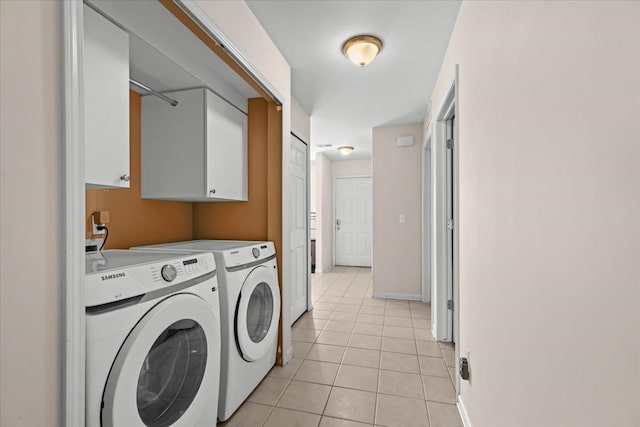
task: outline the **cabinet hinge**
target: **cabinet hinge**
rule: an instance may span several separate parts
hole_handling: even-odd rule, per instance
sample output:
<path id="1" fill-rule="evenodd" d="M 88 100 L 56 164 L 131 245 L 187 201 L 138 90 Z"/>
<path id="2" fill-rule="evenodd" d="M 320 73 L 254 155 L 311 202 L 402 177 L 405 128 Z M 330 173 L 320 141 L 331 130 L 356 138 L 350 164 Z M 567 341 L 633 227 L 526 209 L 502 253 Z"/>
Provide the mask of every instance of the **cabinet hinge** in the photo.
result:
<path id="1" fill-rule="evenodd" d="M 449 219 L 447 222 L 447 226 L 448 230 L 453 230 L 454 228 L 454 221 L 453 219 Z"/>
<path id="2" fill-rule="evenodd" d="M 452 139 L 447 139 L 446 145 L 447 149 L 453 149 L 454 147 L 454 139 L 450 138 Z"/>
<path id="3" fill-rule="evenodd" d="M 449 310 L 453 310 L 454 308 L 453 300 L 448 300 L 447 305 L 447 307 Z"/>

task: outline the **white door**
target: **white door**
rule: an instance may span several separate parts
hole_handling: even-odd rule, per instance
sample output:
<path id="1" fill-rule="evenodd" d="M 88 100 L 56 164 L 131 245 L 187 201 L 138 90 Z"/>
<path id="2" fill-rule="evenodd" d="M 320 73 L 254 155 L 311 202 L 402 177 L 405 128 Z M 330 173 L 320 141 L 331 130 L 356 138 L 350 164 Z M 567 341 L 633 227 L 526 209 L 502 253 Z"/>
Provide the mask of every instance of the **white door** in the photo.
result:
<path id="1" fill-rule="evenodd" d="M 292 209 L 291 216 L 291 227 L 292 275 L 292 309 L 291 323 L 295 322 L 308 309 L 308 286 L 309 282 L 308 271 L 308 247 L 309 243 L 308 228 L 308 207 L 307 186 L 308 160 L 307 145 L 292 133 L 291 138 L 291 174 L 292 192 L 291 205 Z"/>
<path id="2" fill-rule="evenodd" d="M 371 267 L 372 203 L 372 192 L 371 177 L 340 177 L 335 179 L 334 205 L 335 209 L 335 264 L 343 266 L 354 266 Z"/>

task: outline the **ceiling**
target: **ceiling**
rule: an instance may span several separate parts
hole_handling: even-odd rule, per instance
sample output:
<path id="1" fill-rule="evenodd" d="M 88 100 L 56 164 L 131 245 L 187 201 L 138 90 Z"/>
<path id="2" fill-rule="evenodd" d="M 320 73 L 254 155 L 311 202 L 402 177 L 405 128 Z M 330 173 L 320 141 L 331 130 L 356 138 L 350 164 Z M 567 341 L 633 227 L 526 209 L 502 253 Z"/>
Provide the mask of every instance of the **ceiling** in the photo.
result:
<path id="1" fill-rule="evenodd" d="M 349 1 L 297 1 L 247 0 L 248 5 L 291 66 L 293 95 L 311 117 L 312 159 L 316 152 L 325 152 L 332 159 L 345 159 L 335 149 L 342 145 L 353 145 L 355 149 L 348 159 L 371 158 L 372 128 L 380 126 L 421 123 L 444 56 L 460 5 L 460 1 Z M 348 38 L 360 34 L 371 34 L 380 38 L 384 45 L 378 57 L 365 68 L 354 66 L 342 53 L 342 45 Z M 332 144 L 330 148 L 318 148 L 325 144 Z"/>

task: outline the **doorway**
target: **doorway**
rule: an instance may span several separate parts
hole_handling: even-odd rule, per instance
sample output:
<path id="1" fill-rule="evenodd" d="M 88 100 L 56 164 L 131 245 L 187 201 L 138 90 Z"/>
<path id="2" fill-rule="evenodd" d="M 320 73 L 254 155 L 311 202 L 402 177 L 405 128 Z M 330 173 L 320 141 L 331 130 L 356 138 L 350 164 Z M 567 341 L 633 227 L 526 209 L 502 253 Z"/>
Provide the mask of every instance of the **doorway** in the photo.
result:
<path id="1" fill-rule="evenodd" d="M 456 228 L 455 219 L 457 196 L 456 181 L 457 177 L 456 162 L 454 159 L 454 153 L 456 145 L 455 130 L 455 103 L 454 105 L 451 117 L 445 121 L 446 131 L 446 209 L 447 227 L 446 231 L 447 285 L 447 319 L 449 335 L 453 344 L 457 341 L 457 323 L 454 314 L 457 298 L 455 285 L 457 278 L 457 272 L 455 266 L 457 266 L 457 241 L 454 234 Z"/>
<path id="2" fill-rule="evenodd" d="M 307 144 L 292 132 L 291 137 L 291 209 L 291 252 L 292 256 L 291 269 L 292 288 L 291 325 L 303 314 L 309 309 L 310 286 L 309 273 L 309 245 L 310 239 L 309 232 L 309 204 L 308 195 L 309 149 Z"/>
<path id="3" fill-rule="evenodd" d="M 432 239 L 431 273 L 432 283 L 432 316 L 433 334 L 437 341 L 447 342 L 453 345 L 456 374 L 456 390 L 459 390 L 460 377 L 458 373 L 459 352 L 459 321 L 460 317 L 459 294 L 459 215 L 458 190 L 459 140 L 458 127 L 459 121 L 457 93 L 458 72 L 456 66 L 456 75 L 444 100 L 435 117 L 431 149 L 432 167 L 431 221 Z"/>
<path id="4" fill-rule="evenodd" d="M 347 266 L 371 267 L 372 206 L 372 181 L 370 176 L 359 176 L 355 177 L 334 177 L 334 265 Z"/>

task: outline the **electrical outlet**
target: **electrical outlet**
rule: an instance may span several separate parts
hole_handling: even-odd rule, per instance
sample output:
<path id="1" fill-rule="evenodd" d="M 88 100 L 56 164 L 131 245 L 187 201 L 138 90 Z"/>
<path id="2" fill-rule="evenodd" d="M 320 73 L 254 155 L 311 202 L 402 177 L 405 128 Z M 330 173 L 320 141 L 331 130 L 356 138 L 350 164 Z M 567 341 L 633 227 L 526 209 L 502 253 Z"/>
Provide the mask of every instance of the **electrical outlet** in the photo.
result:
<path id="1" fill-rule="evenodd" d="M 106 230 L 100 230 L 96 227 L 99 225 L 95 223 L 95 214 L 93 214 L 91 215 L 92 233 L 94 235 L 98 235 L 105 234 L 106 232 Z"/>
<path id="2" fill-rule="evenodd" d="M 103 239 L 101 238 L 96 238 L 94 239 L 85 239 L 85 249 L 89 251 L 97 251 L 100 247 L 102 245 Z"/>
<path id="3" fill-rule="evenodd" d="M 405 214 L 400 214 L 399 217 L 399 222 L 400 224 L 404 224 L 406 222 L 406 218 Z"/>

